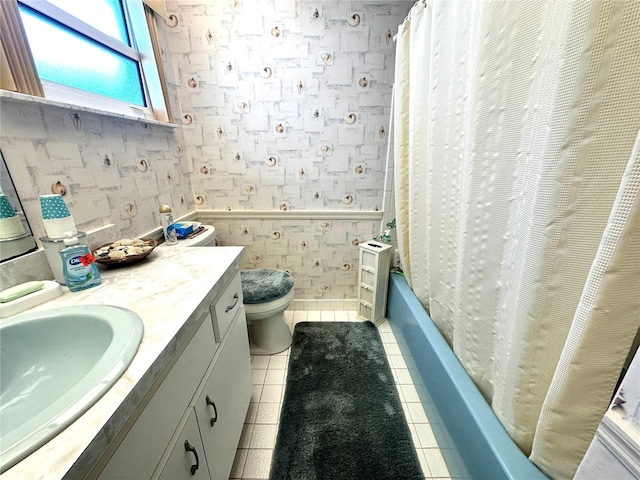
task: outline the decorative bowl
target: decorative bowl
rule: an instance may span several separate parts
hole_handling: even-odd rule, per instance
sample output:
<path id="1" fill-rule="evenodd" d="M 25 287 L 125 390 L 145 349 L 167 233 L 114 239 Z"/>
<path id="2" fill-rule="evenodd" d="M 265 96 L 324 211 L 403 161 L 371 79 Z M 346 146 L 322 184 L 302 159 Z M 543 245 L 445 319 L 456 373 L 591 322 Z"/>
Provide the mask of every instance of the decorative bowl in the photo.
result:
<path id="1" fill-rule="evenodd" d="M 92 252 L 97 262 L 104 265 L 117 266 L 130 265 L 141 261 L 151 254 L 153 250 L 158 244 L 156 240 L 150 239 L 123 239 L 110 244 L 106 244 L 97 248 Z"/>

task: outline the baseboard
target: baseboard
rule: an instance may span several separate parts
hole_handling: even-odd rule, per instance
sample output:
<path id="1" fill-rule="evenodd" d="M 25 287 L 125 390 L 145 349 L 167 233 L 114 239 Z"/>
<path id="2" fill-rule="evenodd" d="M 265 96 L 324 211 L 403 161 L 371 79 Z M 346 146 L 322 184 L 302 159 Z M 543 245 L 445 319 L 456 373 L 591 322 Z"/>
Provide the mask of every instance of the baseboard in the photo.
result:
<path id="1" fill-rule="evenodd" d="M 355 311 L 357 307 L 357 299 L 294 299 L 290 305 L 289 310 L 302 311 Z"/>

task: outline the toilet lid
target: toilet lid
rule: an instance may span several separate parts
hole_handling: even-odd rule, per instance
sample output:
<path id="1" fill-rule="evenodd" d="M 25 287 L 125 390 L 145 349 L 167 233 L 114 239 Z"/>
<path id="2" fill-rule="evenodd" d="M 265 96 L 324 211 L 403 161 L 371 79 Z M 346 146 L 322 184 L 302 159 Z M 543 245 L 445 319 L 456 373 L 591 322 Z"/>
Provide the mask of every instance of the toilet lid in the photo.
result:
<path id="1" fill-rule="evenodd" d="M 258 269 L 254 270 L 244 270 L 240 272 L 243 292 L 243 303 L 248 304 L 255 304 L 268 302 L 283 297 L 288 294 L 294 284 L 293 277 L 284 271 L 275 269 Z"/>

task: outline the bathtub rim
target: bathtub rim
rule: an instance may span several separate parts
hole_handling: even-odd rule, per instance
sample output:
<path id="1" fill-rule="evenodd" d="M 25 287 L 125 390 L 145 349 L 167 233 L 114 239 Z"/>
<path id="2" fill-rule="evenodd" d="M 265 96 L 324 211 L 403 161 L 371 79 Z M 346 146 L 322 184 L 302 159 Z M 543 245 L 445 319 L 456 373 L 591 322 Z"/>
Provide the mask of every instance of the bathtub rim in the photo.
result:
<path id="1" fill-rule="evenodd" d="M 401 274 L 390 273 L 387 312 L 387 318 L 393 331 L 404 335 L 409 351 L 405 353 L 410 355 L 424 384 L 433 400 L 434 405 L 469 472 L 488 472 L 494 478 L 501 478 L 518 480 L 548 479 L 522 452 L 513 441 L 496 416 L 408 285 L 405 277 Z M 449 428 L 451 424 L 458 423 L 462 420 L 472 422 L 473 439 L 453 431 Z M 471 443 L 479 446 L 482 441 L 481 450 L 490 452 L 494 464 L 488 465 L 486 456 L 465 453 Z M 438 379 L 448 384 L 446 393 L 431 394 L 433 386 L 429 384 Z M 418 350 L 429 346 L 429 355 L 436 363 L 427 365 L 418 357 L 426 353 Z M 455 396 L 455 405 L 461 406 L 464 411 L 457 411 L 460 417 L 452 419 L 451 406 Z M 414 328 L 409 336 L 403 334 L 410 326 L 419 327 L 422 337 L 416 336 Z M 441 389 L 446 386 L 441 383 L 437 386 Z M 480 478 L 487 478 L 483 473 Z"/>

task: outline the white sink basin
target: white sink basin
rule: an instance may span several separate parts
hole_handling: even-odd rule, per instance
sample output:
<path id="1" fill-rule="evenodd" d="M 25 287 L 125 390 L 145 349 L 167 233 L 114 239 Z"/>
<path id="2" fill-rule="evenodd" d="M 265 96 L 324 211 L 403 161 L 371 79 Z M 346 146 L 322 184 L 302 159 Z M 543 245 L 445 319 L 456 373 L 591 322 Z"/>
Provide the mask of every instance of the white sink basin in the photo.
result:
<path id="1" fill-rule="evenodd" d="M 109 390 L 131 363 L 142 338 L 143 326 L 139 317 L 133 312 L 122 308 L 102 305 L 82 305 L 25 314 L 3 320 L 0 329 L 0 472 L 4 472 L 59 433 L 88 409 Z"/>

